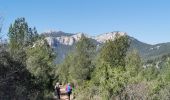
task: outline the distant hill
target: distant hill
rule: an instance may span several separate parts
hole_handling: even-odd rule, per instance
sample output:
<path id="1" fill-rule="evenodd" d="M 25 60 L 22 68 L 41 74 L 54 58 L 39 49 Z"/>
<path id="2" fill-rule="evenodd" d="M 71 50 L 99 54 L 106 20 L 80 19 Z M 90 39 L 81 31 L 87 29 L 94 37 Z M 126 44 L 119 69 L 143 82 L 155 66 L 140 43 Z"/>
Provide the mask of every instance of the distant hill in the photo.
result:
<path id="1" fill-rule="evenodd" d="M 75 33 L 77 34 L 70 33 L 66 33 L 61 31 L 55 32 L 56 31 L 52 31 L 48 32 L 42 33 L 46 38 L 50 46 L 56 51 L 57 55 L 56 63 L 60 63 L 65 57 L 68 53 L 74 49 L 74 44 L 78 41 L 79 41 L 82 35 L 88 36 L 87 37 L 92 39 L 92 41 L 96 43 L 98 46 L 102 45 L 105 41 L 110 39 L 114 39 L 116 34 L 121 35 L 128 35 L 124 32 L 118 32 L 120 31 L 106 33 L 99 35 L 95 37 L 90 37 L 83 33 Z M 162 43 L 154 45 L 149 45 L 151 44 L 144 43 L 134 38 L 129 36 L 131 42 L 130 49 L 130 50 L 134 49 L 138 50 L 138 51 L 143 59 L 145 61 L 149 60 L 153 60 L 169 54 L 170 54 L 170 42 L 166 43 Z"/>
<path id="2" fill-rule="evenodd" d="M 170 54 L 170 42 L 157 44 L 153 45 L 148 44 L 141 42 L 140 41 L 136 39 L 131 37 L 132 38 L 130 38 L 132 42 L 131 43 L 131 50 L 132 48 L 137 50 L 138 50 L 138 51 L 143 59 L 146 61 L 149 60 L 153 60 L 158 58 L 162 58 L 160 57 Z"/>

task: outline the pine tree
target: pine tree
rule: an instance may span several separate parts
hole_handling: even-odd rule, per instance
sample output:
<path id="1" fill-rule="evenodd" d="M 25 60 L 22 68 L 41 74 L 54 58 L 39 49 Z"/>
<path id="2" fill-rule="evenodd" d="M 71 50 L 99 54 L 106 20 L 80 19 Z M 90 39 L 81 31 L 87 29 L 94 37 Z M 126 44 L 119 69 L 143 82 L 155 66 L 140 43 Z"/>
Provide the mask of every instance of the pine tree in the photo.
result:
<path id="1" fill-rule="evenodd" d="M 0 48 L 1 49 L 0 52 L 0 68 L 1 72 L 0 77 L 4 77 L 1 79 L 1 83 L 3 84 L 0 84 L 2 88 L 1 89 L 0 94 L 2 94 L 0 97 L 2 99 L 30 99 L 35 97 L 36 99 L 38 92 L 40 90 L 33 81 L 34 81 L 33 77 L 32 77 L 30 72 L 26 69 L 26 63 L 25 65 L 26 60 L 26 56 L 25 49 L 29 47 L 27 45 L 28 41 L 27 36 L 29 36 L 28 30 L 28 26 L 24 18 L 17 18 L 19 19 L 15 20 L 14 24 L 11 24 L 8 34 L 9 38 L 9 45 L 10 50 L 7 50 L 8 47 L 5 47 L 5 49 Z"/>
<path id="2" fill-rule="evenodd" d="M 76 48 L 74 54 L 73 52 L 72 60 L 73 58 L 72 62 L 73 61 L 71 65 L 69 71 L 70 69 L 70 75 L 72 79 L 77 81 L 78 82 L 82 82 L 84 80 L 89 80 L 90 78 L 91 73 L 93 69 L 92 62 L 92 58 L 94 55 L 95 50 L 96 52 L 96 47 L 94 43 L 88 38 L 83 35 L 82 36 L 80 40 L 76 45 Z"/>
<path id="3" fill-rule="evenodd" d="M 95 85 L 98 86 L 100 95 L 101 95 L 103 99 L 108 100 L 110 99 L 112 95 L 118 95 L 119 91 L 120 93 L 122 88 L 123 87 L 127 80 L 126 81 L 126 76 L 124 75 L 125 69 L 125 59 L 126 55 L 129 45 L 129 41 L 127 36 L 116 36 L 115 40 L 113 42 L 112 40 L 106 41 L 106 42 L 101 49 L 99 53 L 98 59 L 96 63 L 96 67 L 95 69 L 94 76 L 93 80 Z"/>
<path id="4" fill-rule="evenodd" d="M 25 44 L 26 46 L 28 31 L 28 25 L 26 21 L 25 22 L 25 18 L 19 18 L 15 20 L 14 24 L 10 24 L 12 25 L 10 26 L 8 34 L 10 43 L 9 42 L 10 48 L 10 49 L 14 50 L 18 50 L 23 48 L 24 46 Z"/>
<path id="5" fill-rule="evenodd" d="M 127 36 L 118 36 L 120 35 L 116 36 L 115 40 L 114 41 L 110 40 L 107 41 L 102 48 L 100 54 L 100 58 L 104 61 L 109 64 L 113 67 L 121 66 L 125 66 L 125 61 L 126 53 L 128 49 L 129 45 L 129 41 Z"/>
<path id="6" fill-rule="evenodd" d="M 43 90 L 47 90 L 52 88 L 53 76 L 53 72 L 54 66 L 53 62 L 55 57 L 55 55 L 53 51 L 49 46 L 46 40 L 42 39 L 37 41 L 36 40 L 34 47 L 32 47 L 28 48 L 26 52 L 27 56 L 27 58 L 26 62 L 27 68 L 32 75 L 36 78 L 35 83 L 37 84 L 41 84 L 40 86 Z"/>
<path id="7" fill-rule="evenodd" d="M 25 51 L 26 47 L 33 43 L 38 38 L 38 34 L 37 33 L 36 28 L 31 29 L 30 27 L 29 29 L 29 27 L 25 19 L 26 18 L 17 18 L 14 22 L 14 23 L 10 25 L 8 34 L 9 40 L 9 47 L 11 55 L 17 60 L 21 62 L 25 63 L 25 60 L 26 56 Z"/>

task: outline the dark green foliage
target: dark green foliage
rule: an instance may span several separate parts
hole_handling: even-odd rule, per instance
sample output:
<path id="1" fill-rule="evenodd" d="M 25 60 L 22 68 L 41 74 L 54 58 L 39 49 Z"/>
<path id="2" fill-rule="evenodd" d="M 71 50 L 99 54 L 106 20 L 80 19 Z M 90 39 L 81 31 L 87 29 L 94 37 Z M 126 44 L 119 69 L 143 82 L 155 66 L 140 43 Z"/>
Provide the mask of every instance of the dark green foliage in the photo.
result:
<path id="1" fill-rule="evenodd" d="M 127 78 L 125 72 L 125 61 L 126 53 L 128 49 L 129 45 L 129 42 L 127 36 L 117 36 L 114 41 L 108 40 L 101 49 L 100 53 L 99 51 L 99 56 L 97 62 L 96 61 L 96 66 L 94 74 L 94 78 L 93 80 L 96 85 L 99 89 L 98 88 L 99 93 L 98 96 L 99 94 L 102 98 L 103 99 L 107 100 L 111 99 L 111 97 L 115 95 L 115 96 L 119 94 L 120 93 L 127 82 Z"/>
<path id="2" fill-rule="evenodd" d="M 26 21 L 25 22 L 25 18 L 19 18 L 16 20 L 15 21 L 13 25 L 12 23 L 9 29 L 8 36 L 9 36 L 10 44 L 9 44 L 11 48 L 11 49 L 15 49 L 17 50 L 24 47 L 27 43 L 28 39 L 28 25 Z"/>
<path id="3" fill-rule="evenodd" d="M 90 77 L 91 71 L 93 66 L 92 65 L 92 58 L 94 55 L 95 50 L 95 46 L 89 39 L 84 36 L 82 36 L 82 37 L 78 43 L 77 42 L 76 47 L 73 57 L 73 61 L 75 61 L 71 63 L 73 63 L 69 70 L 70 70 L 70 74 L 71 78 L 79 82 L 83 81 L 84 80 L 88 80 Z"/>
<path id="4" fill-rule="evenodd" d="M 31 28 L 28 29 L 27 41 L 28 45 L 33 45 L 34 42 L 38 39 L 40 39 L 40 36 L 39 36 L 37 31 L 35 27 L 33 29 Z"/>
<path id="5" fill-rule="evenodd" d="M 9 36 L 9 47 L 11 55 L 18 61 L 23 62 L 21 63 L 25 63 L 25 60 L 26 56 L 25 51 L 26 47 L 33 44 L 33 42 L 35 42 L 38 38 L 38 34 L 36 30 L 36 28 L 31 29 L 31 27 L 30 29 L 26 21 L 25 22 L 25 18 L 19 18 L 17 19 L 16 19 L 14 23 L 10 25 L 12 26 L 9 27 L 8 38 Z"/>
<path id="6" fill-rule="evenodd" d="M 16 61 L 11 57 L 10 56 L 9 52 L 0 48 L 0 99 L 3 100 L 9 100 L 14 99 L 21 100 L 26 99 L 33 99 L 37 98 L 39 93 L 37 92 L 41 89 L 39 89 L 33 83 L 31 75 L 22 63 Z"/>
<path id="7" fill-rule="evenodd" d="M 129 41 L 127 36 L 120 36 L 122 37 L 117 36 L 114 41 L 112 41 L 110 40 L 105 43 L 101 50 L 100 54 L 100 58 L 105 61 L 105 62 L 109 64 L 113 67 L 120 66 L 125 66 L 125 59 L 126 53 L 128 49 L 129 45 Z"/>
<path id="8" fill-rule="evenodd" d="M 4 48 L 0 48 L 0 88 L 0 99 L 5 100 L 15 99 L 20 100 L 32 100 L 41 99 L 50 93 L 48 92 L 53 90 L 53 85 L 52 85 L 54 78 L 53 68 L 54 69 L 53 61 L 55 57 L 53 52 L 46 41 L 41 37 L 39 37 L 38 32 L 37 34 L 36 28 L 31 29 L 28 25 L 24 18 L 19 18 L 10 26 L 8 34 L 9 38 L 9 45 L 8 45 Z"/>
<path id="9" fill-rule="evenodd" d="M 50 89 L 48 90 L 52 89 L 52 82 L 53 76 L 52 69 L 54 69 L 53 61 L 55 57 L 55 56 L 52 50 L 49 46 L 46 41 L 42 39 L 43 40 L 40 40 L 36 41 L 33 47 L 28 48 L 26 54 L 27 54 L 27 58 L 26 62 L 27 68 L 32 75 L 36 78 L 35 83 L 37 84 L 41 84 L 41 86 L 40 86 L 43 90 Z"/>

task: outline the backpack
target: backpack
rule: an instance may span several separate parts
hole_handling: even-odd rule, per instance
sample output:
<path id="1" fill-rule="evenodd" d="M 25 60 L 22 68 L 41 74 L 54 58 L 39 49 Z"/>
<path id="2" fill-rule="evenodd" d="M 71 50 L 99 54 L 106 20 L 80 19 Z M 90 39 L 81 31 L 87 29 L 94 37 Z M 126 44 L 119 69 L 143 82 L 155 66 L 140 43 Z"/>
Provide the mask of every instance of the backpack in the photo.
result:
<path id="1" fill-rule="evenodd" d="M 72 89 L 72 87 L 68 85 L 67 85 L 66 89 L 67 93 L 71 93 Z"/>

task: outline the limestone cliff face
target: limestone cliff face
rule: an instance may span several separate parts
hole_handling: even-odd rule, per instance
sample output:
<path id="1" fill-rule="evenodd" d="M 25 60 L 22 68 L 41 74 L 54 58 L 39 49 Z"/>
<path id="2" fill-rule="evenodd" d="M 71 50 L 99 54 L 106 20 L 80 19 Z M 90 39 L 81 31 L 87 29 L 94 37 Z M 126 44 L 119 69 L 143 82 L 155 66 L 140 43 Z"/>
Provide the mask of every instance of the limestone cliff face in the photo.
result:
<path id="1" fill-rule="evenodd" d="M 116 36 L 116 35 L 121 36 L 123 36 L 127 34 L 124 32 L 108 32 L 110 33 L 105 33 L 95 37 L 94 39 L 100 43 L 103 43 L 107 41 L 108 40 L 114 40 Z"/>
<path id="2" fill-rule="evenodd" d="M 65 36 L 51 37 L 46 37 L 46 39 L 50 46 L 57 45 L 57 44 L 68 45 L 72 45 L 76 42 L 80 40 L 80 39 L 83 34 L 84 33 L 77 33 L 77 34 L 69 36 Z"/>
<path id="3" fill-rule="evenodd" d="M 95 37 L 89 37 L 83 33 L 79 33 L 71 35 L 66 36 L 66 35 L 53 37 L 51 36 L 46 37 L 46 39 L 51 47 L 52 46 L 59 44 L 66 45 L 70 45 L 70 46 L 77 42 L 78 41 L 79 41 L 82 36 L 83 35 L 87 36 L 87 37 L 95 40 L 100 43 L 103 43 L 107 40 L 111 40 L 109 39 L 113 40 L 115 40 L 113 39 L 117 36 L 116 35 L 122 36 L 127 34 L 124 32 L 108 32 L 110 33 L 105 33 Z"/>

